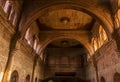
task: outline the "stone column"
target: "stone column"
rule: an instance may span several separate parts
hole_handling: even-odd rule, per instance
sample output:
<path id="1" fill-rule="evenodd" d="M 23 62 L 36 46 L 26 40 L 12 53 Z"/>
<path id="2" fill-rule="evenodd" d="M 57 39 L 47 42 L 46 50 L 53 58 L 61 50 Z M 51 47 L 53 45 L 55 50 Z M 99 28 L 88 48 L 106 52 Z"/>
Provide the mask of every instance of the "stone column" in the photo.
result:
<path id="1" fill-rule="evenodd" d="M 95 58 L 95 57 L 92 58 L 94 66 L 95 69 L 97 82 L 99 82 L 99 78 L 98 69 L 97 62 Z"/>
<path id="2" fill-rule="evenodd" d="M 34 75 L 35 73 L 34 74 L 35 70 L 37 63 L 38 59 L 38 55 L 36 53 L 35 55 L 33 65 L 32 73 L 31 82 L 34 82 Z"/>

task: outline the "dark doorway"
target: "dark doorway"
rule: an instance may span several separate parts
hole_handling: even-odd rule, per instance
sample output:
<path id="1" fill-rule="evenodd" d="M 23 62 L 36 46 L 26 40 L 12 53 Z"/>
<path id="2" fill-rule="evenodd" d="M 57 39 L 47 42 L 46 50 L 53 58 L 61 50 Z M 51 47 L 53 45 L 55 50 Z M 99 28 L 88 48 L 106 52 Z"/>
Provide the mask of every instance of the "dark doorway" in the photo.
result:
<path id="1" fill-rule="evenodd" d="M 16 70 L 12 72 L 10 82 L 18 82 L 18 76 L 19 78 L 18 73 Z"/>
<path id="2" fill-rule="evenodd" d="M 103 77 L 101 77 L 101 82 L 105 82 L 105 78 Z"/>
<path id="3" fill-rule="evenodd" d="M 115 73 L 113 79 L 114 77 L 114 81 L 112 82 L 120 82 L 120 73 Z"/>

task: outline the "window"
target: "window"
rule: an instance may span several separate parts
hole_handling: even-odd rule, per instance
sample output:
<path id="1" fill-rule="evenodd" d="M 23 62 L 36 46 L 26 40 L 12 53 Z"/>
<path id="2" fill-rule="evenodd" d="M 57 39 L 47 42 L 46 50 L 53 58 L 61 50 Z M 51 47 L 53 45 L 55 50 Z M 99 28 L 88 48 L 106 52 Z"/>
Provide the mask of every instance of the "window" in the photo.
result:
<path id="1" fill-rule="evenodd" d="M 101 46 L 108 41 L 108 38 L 106 33 L 102 26 L 100 26 L 99 29 L 99 36 L 100 40 L 99 43 L 100 41 L 100 46 Z"/>
<path id="2" fill-rule="evenodd" d="M 15 16 L 15 9 L 14 11 L 13 6 L 10 13 L 8 20 L 9 18 L 9 20 L 13 25 L 13 21 Z"/>
<path id="3" fill-rule="evenodd" d="M 7 0 L 3 2 L 3 7 L 4 11 L 7 15 L 8 20 L 12 23 L 12 25 L 16 26 L 17 20 L 17 13 L 16 13 L 13 5 L 11 1 L 9 0 Z"/>
<path id="4" fill-rule="evenodd" d="M 5 13 L 8 13 L 6 14 L 10 13 L 12 7 L 9 0 L 8 0 L 5 2 L 4 9 Z"/>
<path id="5" fill-rule="evenodd" d="M 26 77 L 25 82 L 30 82 L 30 76 L 29 73 Z"/>
<path id="6" fill-rule="evenodd" d="M 97 44 L 97 40 L 96 42 L 97 39 L 96 38 L 92 38 L 92 43 L 94 51 L 96 51 L 98 49 Z"/>
<path id="7" fill-rule="evenodd" d="M 108 42 L 108 37 L 105 31 L 101 25 L 100 25 L 98 30 L 95 31 L 99 31 L 98 34 L 95 33 L 91 40 L 91 43 L 94 51 L 98 50 L 101 46 Z"/>
<path id="8" fill-rule="evenodd" d="M 105 78 L 103 77 L 101 77 L 100 82 L 105 82 Z"/>
<path id="9" fill-rule="evenodd" d="M 37 82 L 37 76 L 35 79 L 35 82 Z"/>
<path id="10" fill-rule="evenodd" d="M 15 71 L 13 71 L 11 75 L 10 82 L 18 82 L 18 76 L 19 78 L 18 73 L 15 69 Z"/>
<path id="11" fill-rule="evenodd" d="M 18 19 L 17 14 L 16 12 L 14 15 L 14 18 L 12 23 L 15 27 L 17 24 L 17 17 Z"/>

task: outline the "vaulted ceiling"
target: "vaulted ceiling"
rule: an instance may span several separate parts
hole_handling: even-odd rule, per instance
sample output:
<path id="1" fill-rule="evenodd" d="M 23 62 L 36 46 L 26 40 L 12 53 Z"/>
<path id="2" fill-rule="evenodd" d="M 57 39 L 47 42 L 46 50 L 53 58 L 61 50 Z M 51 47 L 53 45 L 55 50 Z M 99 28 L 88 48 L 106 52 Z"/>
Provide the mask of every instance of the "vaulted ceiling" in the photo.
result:
<path id="1" fill-rule="evenodd" d="M 32 0 L 28 1 L 24 1 L 24 6 L 22 18 L 20 25 L 20 30 L 24 38 L 24 35 L 29 45 L 34 48 L 35 51 L 39 54 L 40 54 L 42 48 L 43 50 L 47 45 L 51 43 L 53 45 L 51 46 L 64 47 L 70 47 L 82 44 L 86 50 L 90 53 L 88 54 L 93 54 L 93 46 L 91 43 L 92 37 L 99 35 L 98 30 L 101 24 L 105 30 L 107 34 L 113 31 L 111 20 L 112 20 L 110 16 L 111 9 L 110 8 L 110 1 L 108 0 L 107 1 L 101 0 L 90 0 L 86 1 L 82 0 L 63 0 L 59 1 L 53 0 L 44 0 L 46 1 L 38 0 Z M 74 41 L 77 40 L 78 42 Z"/>
<path id="2" fill-rule="evenodd" d="M 71 9 L 61 9 L 59 10 L 52 11 L 50 12 L 46 12 L 37 19 L 37 22 L 39 26 L 40 30 L 51 30 L 49 29 L 54 30 L 79 30 L 79 29 L 83 30 L 87 30 L 91 29 L 92 24 L 93 22 L 93 18 L 85 13 L 83 13 L 83 12 Z"/>

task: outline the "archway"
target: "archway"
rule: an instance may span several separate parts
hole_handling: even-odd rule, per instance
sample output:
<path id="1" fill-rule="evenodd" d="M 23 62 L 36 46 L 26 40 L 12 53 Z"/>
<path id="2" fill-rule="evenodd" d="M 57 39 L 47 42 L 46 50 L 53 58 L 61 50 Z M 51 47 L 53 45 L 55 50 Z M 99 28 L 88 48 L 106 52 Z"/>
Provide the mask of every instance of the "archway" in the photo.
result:
<path id="1" fill-rule="evenodd" d="M 23 24 L 22 23 L 19 30 L 22 31 L 23 34 L 22 35 L 24 38 L 25 33 L 28 27 L 28 29 L 32 22 L 33 23 L 33 21 L 37 20 L 42 15 L 44 14 L 44 12 L 50 12 L 50 11 L 61 10 L 61 9 L 72 9 L 73 10 L 81 11 L 93 17 L 95 19 L 100 23 L 100 25 L 102 25 L 105 30 L 109 36 L 110 34 L 113 31 L 113 28 L 112 28 L 111 24 L 107 24 L 110 23 L 110 21 L 109 22 L 106 19 L 104 19 L 105 18 L 104 15 L 94 12 L 92 8 L 89 8 L 87 6 L 89 6 L 90 4 L 87 4 L 83 2 L 76 2 L 76 1 L 73 2 L 71 0 L 70 1 L 68 0 L 68 1 L 56 1 L 52 3 L 51 1 L 49 4 L 44 5 L 44 7 L 40 7 L 36 9 L 35 11 L 32 11 L 31 15 L 30 15 L 31 17 L 29 17 L 29 20 L 26 20 L 26 23 L 24 21 Z M 111 38 L 111 36 L 108 37 Z M 86 7 L 85 5 L 87 5 Z M 84 6 L 83 5 L 84 4 Z M 24 25 L 22 26 L 22 25 Z M 64 3 L 64 4 L 63 3 Z M 101 12 L 100 13 L 101 13 Z M 24 23 L 25 23 L 25 24 Z"/>
<path id="2" fill-rule="evenodd" d="M 37 82 L 37 76 L 35 79 L 35 82 Z"/>
<path id="3" fill-rule="evenodd" d="M 105 82 L 105 78 L 103 77 L 101 77 L 100 82 Z"/>
<path id="4" fill-rule="evenodd" d="M 54 41 L 62 39 L 72 39 L 79 42 L 82 46 L 84 46 L 84 48 L 85 48 L 87 53 L 90 55 L 92 55 L 90 54 L 94 52 L 91 50 L 91 46 L 88 44 L 84 45 L 84 44 L 84 42 L 78 37 L 80 36 L 75 37 L 75 35 L 67 35 L 61 36 L 57 35 L 59 36 L 53 36 L 53 39 L 49 38 L 42 44 L 40 50 L 39 48 L 39 53 L 40 55 L 42 51 L 43 52 L 47 46 L 48 45 Z"/>
<path id="5" fill-rule="evenodd" d="M 17 70 L 13 71 L 11 75 L 10 82 L 18 82 L 19 76 L 17 71 L 15 71 Z"/>
<path id="6" fill-rule="evenodd" d="M 43 58 L 46 57 L 45 61 L 46 65 L 45 73 L 44 77 L 47 78 L 52 76 L 59 81 L 58 79 L 61 79 L 61 82 L 64 81 L 68 81 L 75 82 L 75 79 L 78 79 L 73 76 L 76 76 L 81 75 L 79 79 L 85 81 L 86 79 L 85 80 L 86 75 L 85 77 L 85 72 L 84 70 L 86 69 L 84 69 L 87 62 L 87 54 L 86 50 L 87 51 L 84 46 L 80 43 L 80 41 L 74 39 L 66 38 L 62 38 L 60 39 L 59 37 L 59 39 L 51 41 L 45 48 L 43 52 L 43 54 L 41 54 Z M 46 75 L 50 72 L 52 72 L 51 75 Z M 79 69 L 79 73 L 76 72 L 78 72 L 77 70 Z M 53 68 L 57 67 L 56 68 L 56 69 Z"/>
<path id="7" fill-rule="evenodd" d="M 30 75 L 27 75 L 25 81 L 26 82 L 30 82 Z"/>
<path id="8" fill-rule="evenodd" d="M 115 73 L 113 79 L 114 81 L 112 82 L 120 82 L 120 73 Z"/>

